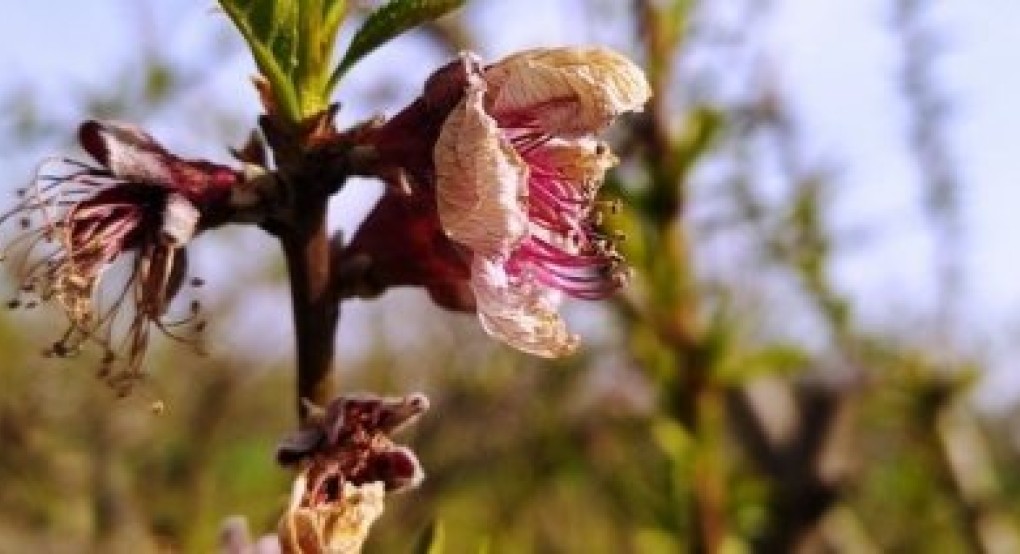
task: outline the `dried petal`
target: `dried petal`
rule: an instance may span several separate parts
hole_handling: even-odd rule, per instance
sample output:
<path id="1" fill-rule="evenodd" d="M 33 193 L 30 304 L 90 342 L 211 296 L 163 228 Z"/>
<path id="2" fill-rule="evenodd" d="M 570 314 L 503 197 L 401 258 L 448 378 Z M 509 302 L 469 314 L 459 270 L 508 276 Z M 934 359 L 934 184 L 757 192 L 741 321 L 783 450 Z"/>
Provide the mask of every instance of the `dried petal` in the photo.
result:
<path id="1" fill-rule="evenodd" d="M 476 297 L 479 319 L 484 329 L 491 335 L 522 351 L 538 356 L 550 358 L 565 356 L 576 350 L 578 338 L 567 331 L 565 323 L 556 311 L 561 300 L 556 292 L 525 279 L 514 279 L 507 274 L 503 264 L 499 261 L 476 256 L 472 265 L 471 284 Z"/>
<path id="2" fill-rule="evenodd" d="M 304 479 L 300 478 L 295 481 L 292 505 L 280 520 L 278 530 L 282 552 L 289 554 L 355 554 L 360 552 L 371 526 L 383 512 L 384 489 L 382 483 L 373 483 L 357 486 L 345 483 L 337 501 L 311 507 L 300 506 L 300 500 L 305 486 Z"/>
<path id="3" fill-rule="evenodd" d="M 324 425 L 328 433 L 327 438 L 329 445 L 336 445 L 345 437 L 359 432 L 378 433 L 390 436 L 416 421 L 421 414 L 428 410 L 429 402 L 422 393 L 410 394 L 403 397 L 381 397 L 368 393 L 341 396 L 332 401 L 326 410 Z"/>
<path id="4" fill-rule="evenodd" d="M 194 337 L 179 334 L 178 330 L 194 322 L 190 317 L 171 322 L 164 319 L 169 303 L 185 281 L 187 262 L 182 248 L 201 228 L 226 212 L 231 189 L 242 179 L 241 174 L 227 167 L 200 160 L 183 160 L 168 152 L 143 130 L 122 123 L 89 121 L 79 126 L 80 145 L 100 164 L 96 166 L 65 159 L 53 159 L 40 170 L 34 186 L 20 195 L 21 201 L 0 222 L 21 215 L 23 232 L 4 252 L 17 252 L 14 261 L 23 280 L 22 296 L 30 297 L 25 305 L 35 305 L 36 301 L 54 299 L 66 313 L 70 327 L 48 352 L 59 357 L 77 352 L 88 341 L 104 350 L 100 374 L 122 393 L 139 377 L 151 325 L 176 339 L 196 344 Z M 95 302 L 107 268 L 126 257 L 133 265 L 120 290 L 103 302 Z"/>
<path id="5" fill-rule="evenodd" d="M 414 452 L 408 448 L 394 444 L 390 436 L 413 422 L 430 407 L 427 398 L 421 394 L 411 394 L 401 397 L 382 397 L 370 394 L 343 395 L 332 401 L 319 415 L 306 421 L 304 428 L 286 437 L 277 448 L 277 460 L 284 465 L 302 465 L 310 481 L 306 496 L 306 504 L 317 504 L 337 483 L 351 483 L 357 485 L 374 482 L 382 483 L 389 493 L 416 487 L 424 479 L 424 473 Z"/>
<path id="6" fill-rule="evenodd" d="M 369 458 L 365 472 L 364 482 L 383 482 L 386 492 L 401 492 L 418 487 L 425 478 L 425 474 L 415 453 L 406 446 L 394 446 L 375 453 Z M 356 483 L 361 480 L 351 480 Z"/>
<path id="7" fill-rule="evenodd" d="M 484 106 L 485 84 L 473 77 L 466 97 L 451 114 L 444 125 L 435 146 L 438 212 L 443 227 L 450 238 L 482 255 L 491 256 L 504 255 L 527 234 L 527 220 L 523 204 L 526 195 L 527 169 L 520 157 L 500 132 L 495 121 L 486 113 Z"/>
<path id="8" fill-rule="evenodd" d="M 597 133 L 605 128 L 620 114 L 631 111 L 639 111 L 651 95 L 651 90 L 642 70 L 628 59 L 608 49 L 596 48 L 551 48 L 528 50 L 506 58 L 485 70 L 485 79 L 490 88 L 489 101 L 491 112 L 497 120 L 520 123 L 526 121 L 552 135 L 575 136 Z"/>

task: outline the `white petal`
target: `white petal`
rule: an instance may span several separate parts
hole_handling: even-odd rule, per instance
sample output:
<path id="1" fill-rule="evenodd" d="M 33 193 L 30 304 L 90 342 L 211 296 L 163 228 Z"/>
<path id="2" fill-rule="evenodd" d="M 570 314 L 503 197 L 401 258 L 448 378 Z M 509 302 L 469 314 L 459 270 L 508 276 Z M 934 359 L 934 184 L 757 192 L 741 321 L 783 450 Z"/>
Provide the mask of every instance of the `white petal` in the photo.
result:
<path id="1" fill-rule="evenodd" d="M 198 229 L 197 225 L 201 215 L 198 209 L 189 201 L 177 193 L 170 193 L 167 199 L 163 214 L 163 219 L 161 232 L 166 240 L 175 247 L 181 247 L 188 243 L 194 236 Z"/>
<path id="2" fill-rule="evenodd" d="M 550 358 L 561 357 L 572 353 L 578 345 L 578 338 L 569 332 L 564 321 L 557 312 L 561 299 L 558 293 L 532 282 L 515 282 L 506 274 L 501 261 L 475 256 L 471 267 L 471 285 L 476 297 L 479 320 L 488 334 L 521 351 L 535 355 Z"/>
<path id="3" fill-rule="evenodd" d="M 486 70 L 485 79 L 490 87 L 490 101 L 493 115 L 498 119 L 511 114 L 527 115 L 535 119 L 545 131 L 553 135 L 576 136 L 599 132 L 611 123 L 613 119 L 624 112 L 640 111 L 651 95 L 651 89 L 641 68 L 623 56 L 608 49 L 596 48 L 556 48 L 528 50 L 504 59 Z"/>
<path id="4" fill-rule="evenodd" d="M 434 158 L 436 169 L 438 210 L 441 224 L 449 237 L 482 255 L 495 256 L 508 253 L 527 233 L 527 218 L 524 202 L 527 192 L 527 166 L 502 135 L 495 122 L 484 110 L 485 85 L 479 78 L 472 78 L 466 96 L 446 120 L 435 145 Z"/>
<path id="5" fill-rule="evenodd" d="M 80 139 L 84 148 L 116 176 L 126 180 L 148 184 L 167 185 L 171 180 L 171 173 L 168 163 L 171 158 L 170 154 L 149 135 L 139 128 L 125 123 L 105 121 L 89 121 L 82 125 L 80 132 Z"/>

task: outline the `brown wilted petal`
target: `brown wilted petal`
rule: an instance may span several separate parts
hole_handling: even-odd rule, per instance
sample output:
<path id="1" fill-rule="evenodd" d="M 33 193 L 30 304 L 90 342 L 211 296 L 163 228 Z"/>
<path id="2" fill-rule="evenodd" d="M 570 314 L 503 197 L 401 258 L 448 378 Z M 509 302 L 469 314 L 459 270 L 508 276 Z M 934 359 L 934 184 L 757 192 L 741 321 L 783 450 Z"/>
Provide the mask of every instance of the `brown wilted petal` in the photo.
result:
<path id="1" fill-rule="evenodd" d="M 485 71 L 485 79 L 490 88 L 489 103 L 493 116 L 500 121 L 520 121 L 523 117 L 550 134 L 560 136 L 578 136 L 600 132 L 622 113 L 641 110 L 651 94 L 651 89 L 641 69 L 628 59 L 608 49 L 599 47 L 581 48 L 535 48 L 510 56 L 494 64 Z"/>

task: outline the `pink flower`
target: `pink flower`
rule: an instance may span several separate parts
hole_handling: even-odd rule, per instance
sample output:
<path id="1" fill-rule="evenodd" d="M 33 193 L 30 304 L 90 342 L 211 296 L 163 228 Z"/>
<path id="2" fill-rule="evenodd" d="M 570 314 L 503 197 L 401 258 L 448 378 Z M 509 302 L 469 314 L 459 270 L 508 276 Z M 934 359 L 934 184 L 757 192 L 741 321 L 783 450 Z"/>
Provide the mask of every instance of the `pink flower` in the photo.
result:
<path id="1" fill-rule="evenodd" d="M 491 335 L 523 351 L 546 357 L 562 356 L 575 350 L 578 340 L 567 329 L 557 310 L 564 296 L 596 300 L 612 294 L 625 280 L 627 269 L 609 237 L 599 229 L 600 204 L 595 200 L 606 170 L 617 162 L 607 146 L 593 138 L 622 113 L 640 110 L 651 94 L 643 72 L 626 58 L 603 48 L 557 48 L 524 51 L 468 76 L 466 94 L 444 122 L 434 146 L 435 181 L 439 220 L 448 237 L 470 254 L 470 280 L 481 324 Z"/>
<path id="2" fill-rule="evenodd" d="M 126 364 L 124 371 L 109 378 L 124 386 L 136 376 L 147 344 L 150 322 L 171 336 L 175 327 L 193 320 L 172 323 L 162 320 L 169 303 L 184 281 L 187 263 L 183 247 L 202 228 L 224 221 L 231 190 L 242 178 L 236 171 L 213 163 L 181 159 L 171 154 L 140 129 L 118 123 L 87 121 L 79 129 L 80 144 L 100 165 L 94 166 L 67 159 L 52 160 L 43 167 L 59 164 L 65 173 L 54 175 L 40 173 L 31 189 L 19 192 L 24 198 L 3 220 L 18 216 L 24 231 L 3 253 L 16 264 L 22 280 L 20 297 L 10 302 L 11 307 L 33 307 L 39 299 L 56 301 L 69 320 L 68 332 L 47 351 L 54 356 L 74 355 L 85 342 L 99 343 L 105 353 L 102 367 L 106 374 L 120 358 Z M 128 280 L 110 305 L 97 306 L 101 278 L 113 262 L 130 252 L 135 256 Z M 119 317 L 129 303 L 134 305 L 123 336 L 114 336 L 123 326 Z"/>

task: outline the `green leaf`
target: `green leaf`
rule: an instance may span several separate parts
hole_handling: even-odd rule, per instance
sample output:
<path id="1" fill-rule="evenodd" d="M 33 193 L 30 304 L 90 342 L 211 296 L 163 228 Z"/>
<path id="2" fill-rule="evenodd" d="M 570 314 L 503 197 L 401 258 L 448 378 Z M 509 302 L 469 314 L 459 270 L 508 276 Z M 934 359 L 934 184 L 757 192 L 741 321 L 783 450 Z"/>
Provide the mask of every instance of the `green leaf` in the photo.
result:
<path id="1" fill-rule="evenodd" d="M 445 534 L 441 521 L 437 520 L 433 520 L 426 528 L 419 537 L 413 550 L 414 554 L 442 554 L 444 550 Z"/>
<path id="2" fill-rule="evenodd" d="M 322 25 L 325 34 L 328 38 L 331 51 L 336 38 L 339 28 L 347 12 L 347 2 L 344 0 L 328 0 L 323 4 L 322 15 Z"/>
<path id="3" fill-rule="evenodd" d="M 331 87 L 328 80 L 332 66 L 332 54 L 337 34 L 346 12 L 346 0 L 299 0 L 300 23 L 299 27 L 300 55 L 296 73 L 294 77 L 301 103 L 302 114 L 307 116 L 322 110 L 328 105 Z"/>
<path id="4" fill-rule="evenodd" d="M 278 106 L 289 119 L 296 121 L 301 118 L 297 88 L 290 78 L 298 64 L 297 18 L 299 10 L 297 0 L 219 0 L 220 6 L 233 22 L 247 43 L 261 73 L 270 83 Z"/>
<path id="5" fill-rule="evenodd" d="M 277 104 L 286 117 L 295 122 L 321 111 L 328 105 L 330 89 L 328 79 L 332 66 L 332 53 L 337 34 L 346 12 L 346 0 L 219 0 L 220 4 L 245 39 L 261 73 L 270 83 Z"/>
<path id="6" fill-rule="evenodd" d="M 466 0 L 392 0 L 371 14 L 357 32 L 342 60 L 329 79 L 330 90 L 350 68 L 367 55 L 379 47 L 400 34 L 424 23 L 438 18 L 462 6 Z"/>

